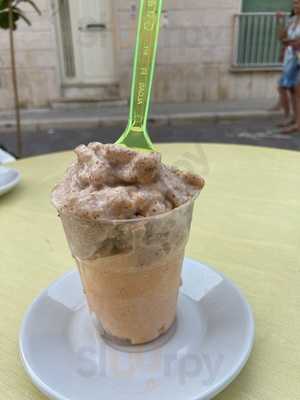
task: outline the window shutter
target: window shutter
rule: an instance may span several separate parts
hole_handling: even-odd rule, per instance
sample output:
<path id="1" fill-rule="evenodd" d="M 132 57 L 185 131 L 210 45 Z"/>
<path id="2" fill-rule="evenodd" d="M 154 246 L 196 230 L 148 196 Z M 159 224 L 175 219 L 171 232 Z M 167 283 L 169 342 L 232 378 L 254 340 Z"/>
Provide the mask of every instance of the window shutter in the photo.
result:
<path id="1" fill-rule="evenodd" d="M 293 0 L 243 0 L 243 7 L 242 12 L 267 12 L 286 11 L 288 12 L 292 10 L 293 2 Z"/>

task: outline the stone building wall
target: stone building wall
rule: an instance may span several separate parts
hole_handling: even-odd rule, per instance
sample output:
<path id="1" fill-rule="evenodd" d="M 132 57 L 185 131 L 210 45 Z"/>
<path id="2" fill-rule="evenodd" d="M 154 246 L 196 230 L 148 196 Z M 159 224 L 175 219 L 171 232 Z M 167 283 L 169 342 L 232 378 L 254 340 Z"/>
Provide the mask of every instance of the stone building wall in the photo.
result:
<path id="1" fill-rule="evenodd" d="M 234 73 L 230 72 L 233 35 L 233 14 L 240 11 L 240 0 L 165 0 L 165 15 L 159 43 L 157 71 L 154 90 L 154 100 L 158 102 L 193 102 L 271 97 L 276 96 L 276 80 L 279 73 L 269 72 L 246 72 Z M 55 99 L 61 96 L 61 82 L 60 77 L 57 38 L 54 11 L 50 0 L 36 0 L 43 13 L 40 17 L 30 10 L 28 14 L 33 24 L 29 28 L 22 22 L 16 34 L 16 50 L 21 103 L 22 107 L 47 107 Z M 120 98 L 125 99 L 129 97 L 130 74 L 135 39 L 136 17 L 134 10 L 135 0 L 112 0 L 114 4 L 116 28 L 115 42 L 117 58 L 116 62 L 120 87 Z M 10 109 L 13 105 L 9 50 L 8 32 L 0 30 L 0 109 Z"/>
<path id="2" fill-rule="evenodd" d="M 42 16 L 38 16 L 30 7 L 26 8 L 28 17 L 32 22 L 32 26 L 27 26 L 24 22 L 20 22 L 19 27 L 15 34 L 16 57 L 21 107 L 40 107 L 47 106 L 51 98 L 59 97 L 59 85 L 58 62 L 56 43 L 55 29 L 51 15 L 52 11 L 48 0 L 38 0 L 37 2 L 42 12 Z M 8 31 L 0 30 L 0 109 L 7 109 L 13 106 L 11 75 Z"/>
<path id="3" fill-rule="evenodd" d="M 155 82 L 154 101 L 184 102 L 246 99 L 244 98 L 260 98 L 276 96 L 276 82 L 279 73 L 273 72 L 244 72 L 234 73 L 230 72 L 233 48 L 233 15 L 240 12 L 242 0 L 165 0 L 165 9 L 167 13 L 168 25 L 162 28 L 158 54 L 157 77 Z M 122 97 L 127 97 L 129 80 L 129 64 L 132 58 L 132 48 L 134 44 L 135 26 L 134 20 L 130 15 L 131 0 L 119 0 L 119 23 L 121 51 L 120 79 Z"/>

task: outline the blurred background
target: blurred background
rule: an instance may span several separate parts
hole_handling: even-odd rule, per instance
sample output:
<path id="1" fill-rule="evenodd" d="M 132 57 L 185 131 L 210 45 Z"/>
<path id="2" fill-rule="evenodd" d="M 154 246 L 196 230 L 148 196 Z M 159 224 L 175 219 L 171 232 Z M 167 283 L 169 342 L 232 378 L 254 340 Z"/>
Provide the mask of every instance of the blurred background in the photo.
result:
<path id="1" fill-rule="evenodd" d="M 298 137 L 283 135 L 273 130 L 278 114 L 275 105 L 277 101 L 277 83 L 282 67 L 280 60 L 281 44 L 278 39 L 276 14 L 278 10 L 286 12 L 287 19 L 292 7 L 292 0 L 165 0 L 158 56 L 157 73 L 154 86 L 152 116 L 150 123 L 156 125 L 154 141 L 207 141 L 243 143 L 298 149 L 300 145 Z M 21 18 L 14 34 L 19 103 L 21 110 L 23 156 L 27 156 L 71 148 L 78 143 L 93 140 L 110 142 L 116 139 L 126 124 L 126 119 L 131 77 L 131 65 L 135 40 L 138 1 L 132 0 L 36 0 L 41 16 L 26 2 L 20 6 L 33 25 L 27 25 Z M 14 95 L 11 66 L 9 31 L 0 29 L 0 144 L 11 153 L 17 153 L 15 134 Z"/>

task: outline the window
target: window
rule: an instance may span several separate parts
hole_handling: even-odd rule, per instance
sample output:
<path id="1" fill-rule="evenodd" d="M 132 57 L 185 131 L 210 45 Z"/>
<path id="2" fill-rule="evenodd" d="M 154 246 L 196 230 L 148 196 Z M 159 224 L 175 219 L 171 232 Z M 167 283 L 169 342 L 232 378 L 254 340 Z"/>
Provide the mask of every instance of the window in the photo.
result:
<path id="1" fill-rule="evenodd" d="M 245 12 L 257 12 L 255 13 L 264 12 L 272 12 L 274 13 L 278 11 L 283 11 L 290 12 L 292 8 L 293 1 L 291 0 L 243 0 L 242 3 L 242 11 Z"/>
<path id="2" fill-rule="evenodd" d="M 292 0 L 243 0 L 242 7 L 242 13 L 235 15 L 234 24 L 235 33 L 234 52 L 233 67 L 240 69 L 271 69 L 281 67 L 280 59 L 281 45 L 277 38 L 276 19 L 276 11 L 286 11 L 286 20 L 292 8 Z"/>

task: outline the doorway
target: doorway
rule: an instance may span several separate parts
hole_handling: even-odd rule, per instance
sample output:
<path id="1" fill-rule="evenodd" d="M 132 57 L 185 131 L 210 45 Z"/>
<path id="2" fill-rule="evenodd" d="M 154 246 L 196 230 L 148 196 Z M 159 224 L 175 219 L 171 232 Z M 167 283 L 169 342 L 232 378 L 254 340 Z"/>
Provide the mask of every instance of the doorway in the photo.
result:
<path id="1" fill-rule="evenodd" d="M 58 11 L 57 18 L 60 57 L 62 81 L 63 85 L 76 87 L 91 87 L 111 84 L 116 82 L 116 78 L 113 19 L 113 8 L 111 0 L 57 0 Z"/>

